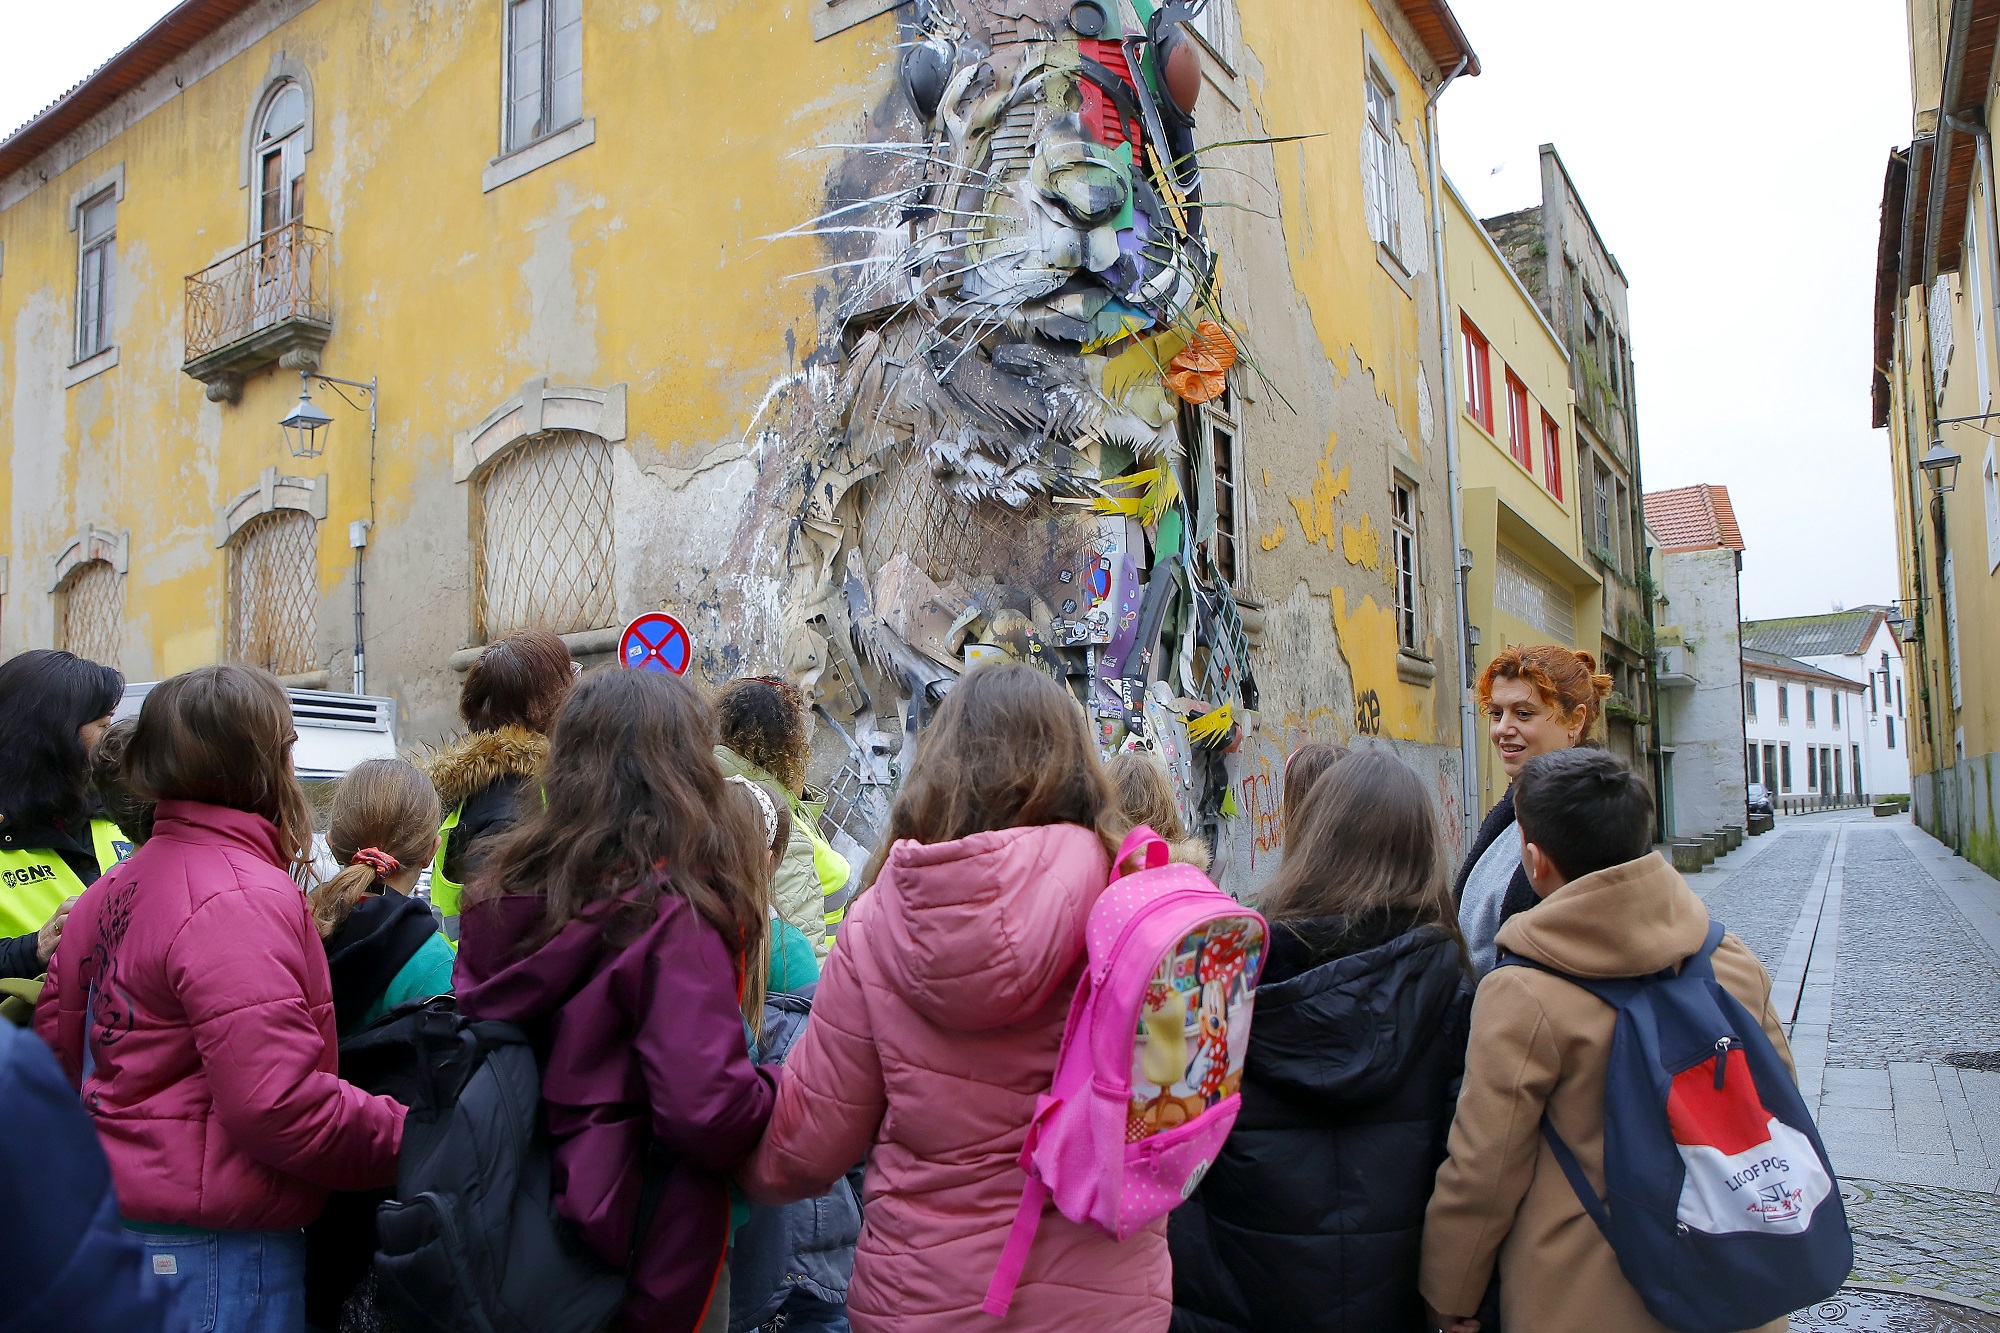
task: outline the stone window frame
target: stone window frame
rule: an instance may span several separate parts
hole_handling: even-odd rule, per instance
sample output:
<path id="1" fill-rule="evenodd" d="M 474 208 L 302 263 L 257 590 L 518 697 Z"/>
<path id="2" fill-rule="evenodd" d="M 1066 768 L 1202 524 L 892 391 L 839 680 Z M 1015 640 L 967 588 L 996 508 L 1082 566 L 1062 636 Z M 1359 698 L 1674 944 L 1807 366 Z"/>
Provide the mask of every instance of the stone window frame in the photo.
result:
<path id="1" fill-rule="evenodd" d="M 47 589 L 52 595 L 74 567 L 101 559 L 110 564 L 121 577 L 129 572 L 130 529 L 116 530 L 87 524 L 68 541 L 51 562 Z"/>
<path id="2" fill-rule="evenodd" d="M 597 436 L 613 447 L 621 444 L 628 438 L 628 383 L 620 381 L 605 387 L 550 385 L 546 376 L 534 376 L 524 382 L 520 390 L 490 410 L 477 424 L 454 435 L 453 483 L 464 486 L 482 477 L 497 460 L 519 447 L 555 431 L 574 431 Z M 599 653 L 615 648 L 618 627 L 562 635 L 574 653 Z M 477 494 L 467 493 L 468 542 L 477 561 L 479 508 Z M 487 644 L 479 643 L 453 654 L 449 664 L 454 671 L 465 671 L 486 650 Z M 469 580 L 468 626 L 476 626 L 480 618 L 478 578 Z"/>
<path id="3" fill-rule="evenodd" d="M 116 334 L 116 298 L 117 226 L 115 214 L 126 198 L 125 172 L 122 162 L 71 192 L 65 217 L 68 231 L 77 236 L 75 293 L 72 308 L 71 361 L 66 370 L 63 382 L 66 389 L 118 364 L 119 350 Z M 110 312 L 102 317 L 107 327 L 106 342 L 83 351 L 83 309 L 85 240 L 80 230 L 83 209 L 109 195 L 114 209 L 114 220 L 101 245 L 108 253 L 103 261 L 111 270 L 104 285 L 112 298 Z"/>
<path id="4" fill-rule="evenodd" d="M 513 93 L 513 0 L 499 0 L 500 46 L 498 93 L 498 152 L 482 170 L 481 187 L 484 194 L 552 162 L 595 143 L 595 117 L 585 115 L 581 67 L 578 73 L 578 118 L 516 142 L 510 140 Z M 545 42 L 548 5 L 554 0 L 544 0 Z M 579 2 L 579 25 L 585 23 Z"/>
<path id="5" fill-rule="evenodd" d="M 318 522 L 327 518 L 328 473 L 323 472 L 312 478 L 281 474 L 275 465 L 261 471 L 256 484 L 238 493 L 226 503 L 216 507 L 215 549 L 226 549 L 240 530 L 254 518 L 277 509 L 294 509 L 306 512 Z"/>

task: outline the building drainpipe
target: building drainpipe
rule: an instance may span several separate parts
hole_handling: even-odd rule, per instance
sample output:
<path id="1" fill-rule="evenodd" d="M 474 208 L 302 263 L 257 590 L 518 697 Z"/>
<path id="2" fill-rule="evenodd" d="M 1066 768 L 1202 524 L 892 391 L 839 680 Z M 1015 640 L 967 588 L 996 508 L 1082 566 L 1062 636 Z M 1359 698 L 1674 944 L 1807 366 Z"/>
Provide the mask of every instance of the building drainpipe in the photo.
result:
<path id="1" fill-rule="evenodd" d="M 1443 94 L 1469 65 L 1471 56 L 1463 56 L 1427 99 L 1425 109 L 1432 211 L 1434 264 L 1442 364 L 1447 477 L 1450 505 L 1460 683 L 1460 729 L 1463 845 L 1469 849 L 1482 816 L 1479 803 L 1477 735 L 1472 694 L 1474 664 L 1470 638 L 1468 583 L 1471 554 L 1464 545 L 1458 418 L 1455 381 L 1456 351 L 1448 290 L 1437 106 Z"/>

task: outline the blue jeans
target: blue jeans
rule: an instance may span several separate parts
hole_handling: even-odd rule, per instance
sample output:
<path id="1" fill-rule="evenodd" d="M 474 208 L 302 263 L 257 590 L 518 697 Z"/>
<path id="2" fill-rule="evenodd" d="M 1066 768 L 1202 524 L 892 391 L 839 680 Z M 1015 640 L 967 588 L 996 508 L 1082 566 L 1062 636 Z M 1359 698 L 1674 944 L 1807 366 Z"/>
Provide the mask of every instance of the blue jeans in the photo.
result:
<path id="1" fill-rule="evenodd" d="M 305 1235 L 296 1231 L 221 1231 L 165 1234 L 139 1231 L 146 1255 L 141 1281 L 170 1290 L 191 1333 L 302 1333 L 305 1321 L 304 1303 Z"/>

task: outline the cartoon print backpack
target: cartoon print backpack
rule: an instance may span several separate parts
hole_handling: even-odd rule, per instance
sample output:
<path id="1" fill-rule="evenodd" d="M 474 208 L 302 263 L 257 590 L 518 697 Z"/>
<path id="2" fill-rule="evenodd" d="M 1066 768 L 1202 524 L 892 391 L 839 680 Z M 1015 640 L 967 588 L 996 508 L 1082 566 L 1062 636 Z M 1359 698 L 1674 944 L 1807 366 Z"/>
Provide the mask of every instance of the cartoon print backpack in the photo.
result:
<path id="1" fill-rule="evenodd" d="M 1760 1024 L 1715 978 L 1711 959 L 1725 928 L 1713 922 L 1702 948 L 1678 969 L 1636 979 L 1585 980 L 1512 955 L 1499 965 L 1529 966 L 1564 978 L 1618 1010 L 1603 1099 L 1607 1198 L 1600 1200 L 1575 1157 L 1544 1115 L 1541 1132 L 1585 1209 L 1611 1244 L 1623 1272 L 1655 1319 L 1682 1333 L 1728 1333 L 1761 1325 L 1835 1294 L 1852 1269 L 1852 1242 L 1832 1167 L 1799 1090 Z"/>
<path id="2" fill-rule="evenodd" d="M 1073 1222 L 1093 1224 L 1122 1241 L 1166 1214 L 1191 1194 L 1219 1152 L 1236 1119 L 1255 988 L 1265 956 L 1266 923 L 1259 914 L 1220 891 L 1199 869 L 1169 862 L 1167 843 L 1143 825 L 1124 839 L 1108 885 L 1086 920 L 1087 967 L 1072 1001 L 1051 1089 L 1039 1099 L 1019 1160 L 1029 1179 L 982 1309 L 995 1316 L 1006 1315 L 1048 1200 Z M 1125 876 L 1120 870 L 1135 851 L 1144 851 L 1144 869 Z"/>

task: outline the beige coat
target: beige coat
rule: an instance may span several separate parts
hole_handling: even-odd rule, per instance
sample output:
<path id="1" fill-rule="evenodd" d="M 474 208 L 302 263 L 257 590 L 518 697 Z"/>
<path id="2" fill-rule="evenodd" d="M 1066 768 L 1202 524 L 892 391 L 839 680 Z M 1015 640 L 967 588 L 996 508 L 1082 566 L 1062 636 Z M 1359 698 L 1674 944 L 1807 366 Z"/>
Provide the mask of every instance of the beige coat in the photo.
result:
<path id="1" fill-rule="evenodd" d="M 1489 973 L 1476 992 L 1463 1089 L 1425 1224 L 1420 1283 L 1425 1300 L 1446 1315 L 1469 1315 L 1477 1308 L 1498 1257 L 1503 1323 L 1513 1333 L 1669 1333 L 1645 1309 L 1539 1133 L 1544 1110 L 1599 1192 L 1604 1194 L 1602 1102 L 1616 1011 L 1576 986 L 1536 969 L 1509 966 Z M 1644 975 L 1676 964 L 1700 948 L 1710 924 L 1706 907 L 1671 867 L 1656 854 L 1573 881 L 1503 926 L 1497 938 L 1502 949 L 1579 977 L 1610 978 Z M 1736 936 L 1727 933 L 1712 958 L 1717 979 L 1759 1020 L 1789 1070 L 1791 1051 L 1770 1000 L 1771 980 L 1758 960 Z M 1782 1318 L 1759 1333 L 1787 1328 Z"/>

